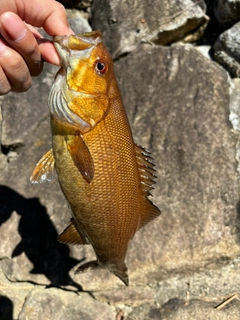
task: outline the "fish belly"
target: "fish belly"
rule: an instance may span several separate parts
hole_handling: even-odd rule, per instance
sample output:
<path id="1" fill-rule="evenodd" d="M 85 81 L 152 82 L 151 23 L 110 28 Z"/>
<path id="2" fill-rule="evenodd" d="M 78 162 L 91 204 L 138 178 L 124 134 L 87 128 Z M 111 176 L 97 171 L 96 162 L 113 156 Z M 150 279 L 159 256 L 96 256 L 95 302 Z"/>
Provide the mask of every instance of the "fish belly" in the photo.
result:
<path id="1" fill-rule="evenodd" d="M 64 193 L 71 207 L 73 216 L 81 233 L 87 238 L 92 245 L 101 264 L 106 265 L 112 264 L 117 265 L 122 264 L 124 261 L 129 241 L 133 236 L 137 230 L 139 223 L 140 200 L 141 200 L 139 174 L 137 168 L 135 151 L 130 129 L 127 126 L 123 131 L 120 124 L 120 135 L 114 134 L 111 123 L 111 118 L 106 118 L 91 131 L 84 135 L 84 140 L 88 148 L 93 159 L 94 167 L 94 178 L 89 183 L 85 180 L 78 169 L 75 165 L 67 148 L 64 136 L 57 135 L 53 137 L 53 147 L 59 180 Z"/>

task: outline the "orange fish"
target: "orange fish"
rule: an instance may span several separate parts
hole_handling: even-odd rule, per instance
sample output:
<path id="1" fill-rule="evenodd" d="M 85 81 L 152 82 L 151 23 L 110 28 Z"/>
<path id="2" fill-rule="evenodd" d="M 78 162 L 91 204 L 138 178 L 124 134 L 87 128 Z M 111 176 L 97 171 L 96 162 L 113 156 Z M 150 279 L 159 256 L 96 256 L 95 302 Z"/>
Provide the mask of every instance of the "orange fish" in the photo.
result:
<path id="1" fill-rule="evenodd" d="M 72 218 L 69 225 L 59 236 L 59 241 L 70 244 L 91 244 L 96 254 L 97 260 L 89 262 L 79 267 L 78 271 L 97 266 L 107 268 L 118 277 L 127 285 L 129 284 L 127 269 L 125 259 L 129 242 L 137 231 L 147 223 L 159 215 L 160 211 L 148 198 L 154 182 L 154 167 L 149 152 L 134 143 L 131 131 L 122 101 L 114 72 L 113 63 L 110 55 L 103 44 L 101 33 L 97 31 L 78 35 L 60 36 L 54 37 L 54 43 L 62 61 L 62 67 L 57 74 L 49 96 L 49 103 L 53 141 L 53 148 L 43 156 L 36 166 L 31 178 L 32 183 L 44 182 L 52 179 L 55 167 L 58 176 L 59 182 L 72 211 Z"/>

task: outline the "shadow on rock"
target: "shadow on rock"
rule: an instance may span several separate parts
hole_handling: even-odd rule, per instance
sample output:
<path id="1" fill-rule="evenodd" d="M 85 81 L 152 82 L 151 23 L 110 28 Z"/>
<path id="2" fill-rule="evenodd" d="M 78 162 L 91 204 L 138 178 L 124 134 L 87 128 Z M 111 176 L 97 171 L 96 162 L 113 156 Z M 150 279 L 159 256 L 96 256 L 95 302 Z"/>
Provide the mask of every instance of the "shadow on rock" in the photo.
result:
<path id="1" fill-rule="evenodd" d="M 24 252 L 30 261 L 33 263 L 34 267 L 31 272 L 35 274 L 43 274 L 51 281 L 51 285 L 57 286 L 62 285 L 74 285 L 78 290 L 82 290 L 81 286 L 72 280 L 68 273 L 70 269 L 80 262 L 79 261 L 70 257 L 69 254 L 70 253 L 69 249 L 66 245 L 62 244 L 57 241 L 57 232 L 47 213 L 46 208 L 42 206 L 37 198 L 26 199 L 15 191 L 8 187 L 0 185 L 0 224 L 3 223 L 9 219 L 13 211 L 17 212 L 21 217 L 18 230 L 22 239 L 13 251 L 12 256 L 13 257 L 17 256 Z"/>
<path id="2" fill-rule="evenodd" d="M 0 319 L 3 320 L 12 320 L 13 318 L 13 304 L 11 300 L 8 297 L 0 295 Z"/>

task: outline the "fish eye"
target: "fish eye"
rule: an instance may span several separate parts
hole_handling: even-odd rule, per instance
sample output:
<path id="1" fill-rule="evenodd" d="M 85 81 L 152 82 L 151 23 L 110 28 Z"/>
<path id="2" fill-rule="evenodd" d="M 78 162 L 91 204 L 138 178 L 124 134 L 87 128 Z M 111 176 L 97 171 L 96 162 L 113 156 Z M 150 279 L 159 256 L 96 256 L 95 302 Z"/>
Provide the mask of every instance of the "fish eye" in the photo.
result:
<path id="1" fill-rule="evenodd" d="M 100 74 L 104 74 L 108 71 L 108 67 L 106 63 L 102 61 L 98 60 L 96 63 L 95 67 L 96 71 Z"/>

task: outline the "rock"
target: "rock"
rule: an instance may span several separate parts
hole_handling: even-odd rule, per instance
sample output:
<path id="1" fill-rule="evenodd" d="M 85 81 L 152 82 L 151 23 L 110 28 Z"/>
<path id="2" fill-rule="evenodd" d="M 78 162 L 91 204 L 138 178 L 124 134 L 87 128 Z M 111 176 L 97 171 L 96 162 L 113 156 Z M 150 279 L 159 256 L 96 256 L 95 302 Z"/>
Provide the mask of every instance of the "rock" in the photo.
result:
<path id="1" fill-rule="evenodd" d="M 115 308 L 109 305 L 93 300 L 91 296 L 87 293 L 81 293 L 83 292 L 76 293 L 59 290 L 56 288 L 35 288 L 28 296 L 18 319 L 21 320 L 51 319 L 58 320 L 67 320 L 80 319 L 89 320 L 102 319 L 111 320 L 115 318 L 116 313 Z"/>
<path id="2" fill-rule="evenodd" d="M 239 56 L 240 44 L 239 36 L 240 28 L 240 22 L 236 24 L 231 28 L 222 33 L 217 40 L 214 45 L 214 57 L 222 66 L 228 70 L 233 77 L 238 77 L 240 74 L 240 60 Z"/>
<path id="3" fill-rule="evenodd" d="M 89 9 L 93 0 L 77 0 L 79 1 L 73 0 L 61 0 L 58 2 L 60 2 L 66 7 L 64 8 L 78 9 L 82 10 L 85 9 L 83 10 Z"/>
<path id="4" fill-rule="evenodd" d="M 211 50 L 211 46 L 201 45 L 203 46 L 196 46 L 195 48 L 200 52 L 207 58 L 211 60 L 210 51 Z"/>
<path id="5" fill-rule="evenodd" d="M 240 1 L 238 0 L 216 0 L 215 3 L 214 10 L 215 16 L 219 23 L 223 24 L 224 25 L 231 25 L 240 20 Z"/>
<path id="6" fill-rule="evenodd" d="M 239 109 L 240 101 L 240 79 L 233 79 L 231 83 L 230 94 L 230 111 L 229 120 L 231 121 L 233 128 L 238 134 L 239 136 L 240 128 L 240 107 Z M 237 143 L 236 150 L 237 148 L 236 154 L 236 158 L 238 162 L 237 171 L 240 172 L 240 141 L 238 141 Z M 240 219 L 238 219 L 237 227 L 239 231 L 240 229 Z M 239 204 L 238 206 L 238 211 L 239 209 Z"/>
<path id="7" fill-rule="evenodd" d="M 178 40 L 182 39 L 192 31 L 197 29 L 207 23 L 208 19 L 205 13 L 205 5 L 201 8 L 200 3 L 194 4 L 194 2 L 188 0 L 179 2 L 174 0 L 168 1 L 152 1 L 150 5 L 144 1 L 140 0 L 134 1 L 129 1 L 125 0 L 120 2 L 115 0 L 101 0 L 93 2 L 92 13 L 92 23 L 93 29 L 99 29 L 103 34 L 105 43 L 110 51 L 115 56 L 131 51 L 138 42 L 153 42 L 159 44 L 168 44 Z"/>
<path id="8" fill-rule="evenodd" d="M 166 304 L 160 308 L 152 305 L 146 304 L 136 308 L 126 317 L 126 320 L 137 319 L 148 319 L 155 320 L 161 319 L 168 320 L 172 319 L 177 320 L 184 320 L 191 319 L 202 320 L 206 319 L 217 320 L 239 320 L 239 309 L 240 305 L 239 301 L 235 301 L 235 305 L 229 305 L 226 309 L 220 310 L 216 310 L 214 307 L 214 303 L 197 300 L 195 299 L 187 303 L 188 302 L 175 298 L 173 298 Z"/>
<path id="9" fill-rule="evenodd" d="M 161 217 L 136 234 L 128 253 L 128 264 L 130 268 L 130 283 L 152 283 L 170 276 L 173 271 L 186 272 L 204 267 L 208 261 L 217 261 L 221 256 L 234 257 L 239 253 L 239 234 L 236 228 L 239 183 L 236 168 L 236 145 L 237 139 L 230 131 L 231 125 L 228 119 L 229 94 L 230 82 L 227 73 L 203 56 L 190 45 L 183 46 L 178 44 L 167 48 L 142 46 L 116 63 L 123 99 L 129 116 L 136 141 L 151 150 L 156 166 L 158 179 L 154 193 L 156 202 L 162 211 Z M 181 260 L 177 253 L 181 247 Z"/>
<path id="10" fill-rule="evenodd" d="M 84 13 L 77 10 L 67 10 L 69 24 L 72 30 L 77 34 L 85 32 L 89 32 L 92 30 L 87 20 L 85 20 L 89 18 L 89 15 L 84 14 Z"/>
<path id="11" fill-rule="evenodd" d="M 240 278 L 239 274 L 240 266 L 239 256 L 231 260 L 227 257 L 223 257 L 217 261 L 212 261 L 198 272 L 194 272 L 182 273 L 159 282 L 158 286 L 153 286 L 150 288 L 154 289 L 155 295 L 155 304 L 163 306 L 176 296 L 179 300 L 187 302 L 196 299 L 214 302 L 214 306 L 216 306 L 238 291 L 238 285 Z"/>
<path id="12" fill-rule="evenodd" d="M 0 270 L 0 319 L 3 320 L 7 320 L 18 319 L 18 316 L 24 304 L 26 298 L 29 293 L 33 290 L 34 286 L 33 284 L 29 283 L 17 283 L 15 282 L 13 283 L 7 279 L 3 273 L 1 267 Z"/>
<path id="13" fill-rule="evenodd" d="M 234 130 L 240 131 L 240 107 L 239 109 L 240 101 L 240 79 L 236 79 L 233 79 L 231 83 L 230 94 L 230 107 L 229 105 L 230 112 L 229 119 L 231 122 Z"/>
<path id="14" fill-rule="evenodd" d="M 154 292 L 153 288 L 145 287 L 141 286 L 137 287 L 129 286 L 131 287 L 120 288 L 116 290 L 112 290 L 96 291 L 92 293 L 93 297 L 98 300 L 101 301 L 113 304 L 114 305 L 124 305 L 124 304 L 132 307 L 135 306 L 141 305 L 144 303 L 148 303 L 153 304 L 155 300 Z"/>

